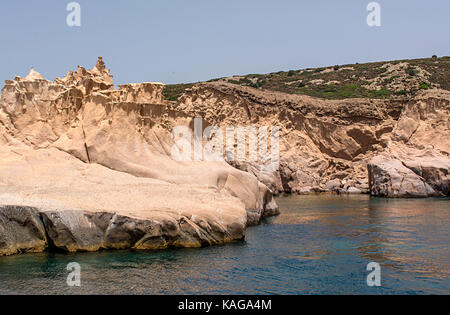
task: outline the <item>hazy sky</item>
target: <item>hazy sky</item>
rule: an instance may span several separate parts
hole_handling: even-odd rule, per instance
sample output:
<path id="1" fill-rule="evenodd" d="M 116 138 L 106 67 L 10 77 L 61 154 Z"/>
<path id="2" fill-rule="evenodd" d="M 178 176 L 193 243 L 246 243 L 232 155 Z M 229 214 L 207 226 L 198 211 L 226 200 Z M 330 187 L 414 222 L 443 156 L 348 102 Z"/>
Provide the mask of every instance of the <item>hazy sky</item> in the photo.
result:
<path id="1" fill-rule="evenodd" d="M 156 81 L 167 83 L 192 82 L 236 74 L 263 73 L 311 67 L 373 61 L 450 55 L 450 0 L 379 0 L 381 7 L 381 27 L 369 27 L 366 22 L 368 0 L 271 0 L 159 0 L 77 0 L 81 7 L 81 27 L 68 27 L 66 23 L 68 0 L 9 0 L 0 2 L 0 83 L 17 75 L 26 76 L 31 65 L 48 79 L 63 76 L 80 65 L 90 68 L 94 65 L 98 56 L 102 56 L 118 84 L 131 82 Z"/>

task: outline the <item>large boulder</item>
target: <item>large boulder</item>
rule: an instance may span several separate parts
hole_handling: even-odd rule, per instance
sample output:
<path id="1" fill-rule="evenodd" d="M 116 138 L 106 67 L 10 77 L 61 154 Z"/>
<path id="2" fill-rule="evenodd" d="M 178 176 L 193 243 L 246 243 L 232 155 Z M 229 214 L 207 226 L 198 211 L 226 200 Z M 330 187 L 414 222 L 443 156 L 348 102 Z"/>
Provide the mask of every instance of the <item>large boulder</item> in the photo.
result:
<path id="1" fill-rule="evenodd" d="M 435 191 L 440 193 L 443 195 L 450 195 L 450 159 L 446 158 L 435 158 L 421 159 L 419 158 L 415 160 L 405 160 L 403 164 L 412 171 L 419 176 L 424 179 L 426 183 L 430 185 Z"/>
<path id="2" fill-rule="evenodd" d="M 397 159 L 386 160 L 381 157 L 377 157 L 368 163 L 369 188 L 371 195 L 382 197 L 428 197 L 448 194 L 448 190 L 438 190 L 444 183 L 434 180 L 437 179 L 433 177 L 434 188 L 428 183 L 426 179 L 415 172 L 404 163 Z M 434 167 L 431 167 L 429 172 L 434 173 L 440 171 Z"/>
<path id="3" fill-rule="evenodd" d="M 449 177 L 450 169 L 450 126 L 448 117 L 450 117 L 450 93 L 446 91 L 432 90 L 420 94 L 415 98 L 406 103 L 399 119 L 394 128 L 392 138 L 385 151 L 371 160 L 368 165 L 370 193 L 375 196 L 398 197 L 418 197 L 441 196 L 449 195 L 450 181 Z"/>
<path id="4" fill-rule="evenodd" d="M 47 242 L 46 233 L 38 211 L 37 209 L 31 207 L 21 206 L 0 206 L 0 256 L 29 252 L 41 252 L 47 248 Z"/>

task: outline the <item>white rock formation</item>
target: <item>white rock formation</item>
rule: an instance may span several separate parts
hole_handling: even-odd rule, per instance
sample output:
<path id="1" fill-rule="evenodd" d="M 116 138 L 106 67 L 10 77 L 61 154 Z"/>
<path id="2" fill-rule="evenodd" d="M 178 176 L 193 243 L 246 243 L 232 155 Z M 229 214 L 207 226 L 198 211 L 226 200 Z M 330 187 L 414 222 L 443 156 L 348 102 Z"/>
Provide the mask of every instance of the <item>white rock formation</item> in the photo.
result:
<path id="1" fill-rule="evenodd" d="M 170 149 L 174 143 L 169 134 L 174 126 L 190 124 L 194 118 L 176 111 L 162 100 L 162 83 L 125 84 L 116 90 L 109 72 L 100 57 L 96 66 L 88 71 L 80 66 L 75 74 L 71 72 L 64 78 L 49 82 L 33 70 L 27 78 L 6 81 L 0 101 L 0 255 L 29 251 L 41 251 L 49 247 L 55 247 L 69 251 L 126 248 L 148 249 L 174 247 L 198 247 L 243 239 L 247 225 L 258 224 L 263 216 L 277 213 L 278 209 L 270 190 L 252 175 L 234 168 L 223 162 L 177 162 L 171 158 Z"/>

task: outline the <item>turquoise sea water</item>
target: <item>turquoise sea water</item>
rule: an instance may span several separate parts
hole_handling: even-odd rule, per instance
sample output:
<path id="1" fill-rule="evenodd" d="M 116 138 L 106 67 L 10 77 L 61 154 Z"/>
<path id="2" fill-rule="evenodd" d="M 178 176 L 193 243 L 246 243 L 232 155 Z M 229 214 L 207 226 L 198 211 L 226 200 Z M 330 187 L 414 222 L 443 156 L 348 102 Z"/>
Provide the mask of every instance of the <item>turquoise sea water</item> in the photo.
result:
<path id="1" fill-rule="evenodd" d="M 262 225 L 247 229 L 246 241 L 225 245 L 199 249 L 183 249 L 152 252 L 130 251 L 108 251 L 96 253 L 61 254 L 57 253 L 27 254 L 0 258 L 0 294 L 450 294 L 450 198 L 420 200 L 406 199 L 394 200 L 370 198 L 366 196 L 343 196 L 319 195 L 279 197 L 278 201 L 282 214 L 264 221 Z M 370 261 L 381 264 L 381 287 L 368 287 L 366 281 L 369 272 L 365 268 Z M 67 287 L 66 280 L 69 273 L 65 267 L 71 262 L 78 262 L 81 266 L 81 287 Z"/>

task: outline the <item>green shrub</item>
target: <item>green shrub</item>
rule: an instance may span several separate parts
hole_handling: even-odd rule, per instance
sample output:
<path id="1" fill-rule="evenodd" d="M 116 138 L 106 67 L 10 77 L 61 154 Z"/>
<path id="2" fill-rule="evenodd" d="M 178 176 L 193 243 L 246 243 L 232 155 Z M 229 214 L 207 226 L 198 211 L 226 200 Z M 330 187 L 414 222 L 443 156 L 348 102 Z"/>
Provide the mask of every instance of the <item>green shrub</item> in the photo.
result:
<path id="1" fill-rule="evenodd" d="M 352 97 L 357 95 L 357 92 L 358 86 L 354 84 L 350 84 L 352 85 L 347 85 L 339 88 L 338 90 L 338 94 L 340 98 L 347 98 Z"/>
<path id="2" fill-rule="evenodd" d="M 421 82 L 419 86 L 419 88 L 424 90 L 431 89 L 431 87 L 432 87 L 430 83 L 426 82 Z"/>
<path id="3" fill-rule="evenodd" d="M 390 94 L 388 90 L 384 88 L 383 89 L 377 90 L 371 90 L 369 91 L 372 97 L 377 98 L 383 98 L 389 95 Z"/>
<path id="4" fill-rule="evenodd" d="M 404 90 L 400 90 L 402 91 L 398 91 L 393 94 L 401 96 L 406 96 L 407 94 L 408 93 Z"/>
<path id="5" fill-rule="evenodd" d="M 239 80 L 240 84 L 249 85 L 253 84 L 253 81 L 247 78 L 242 78 Z"/>
<path id="6" fill-rule="evenodd" d="M 335 86 L 331 84 L 332 85 L 327 85 L 324 90 L 324 92 L 328 93 L 329 92 L 334 92 L 332 93 L 336 92 L 336 88 Z"/>
<path id="7" fill-rule="evenodd" d="M 266 81 L 262 79 L 260 79 L 255 83 L 251 83 L 250 86 L 255 88 L 259 88 L 263 86 L 265 83 L 266 85 Z"/>
<path id="8" fill-rule="evenodd" d="M 389 84 L 390 83 L 394 81 L 396 79 L 400 77 L 397 75 L 395 75 L 390 77 L 386 79 L 385 78 L 385 83 Z"/>
<path id="9" fill-rule="evenodd" d="M 416 67 L 410 66 L 406 69 L 407 74 L 411 76 L 415 76 L 418 72 L 415 68 Z"/>

